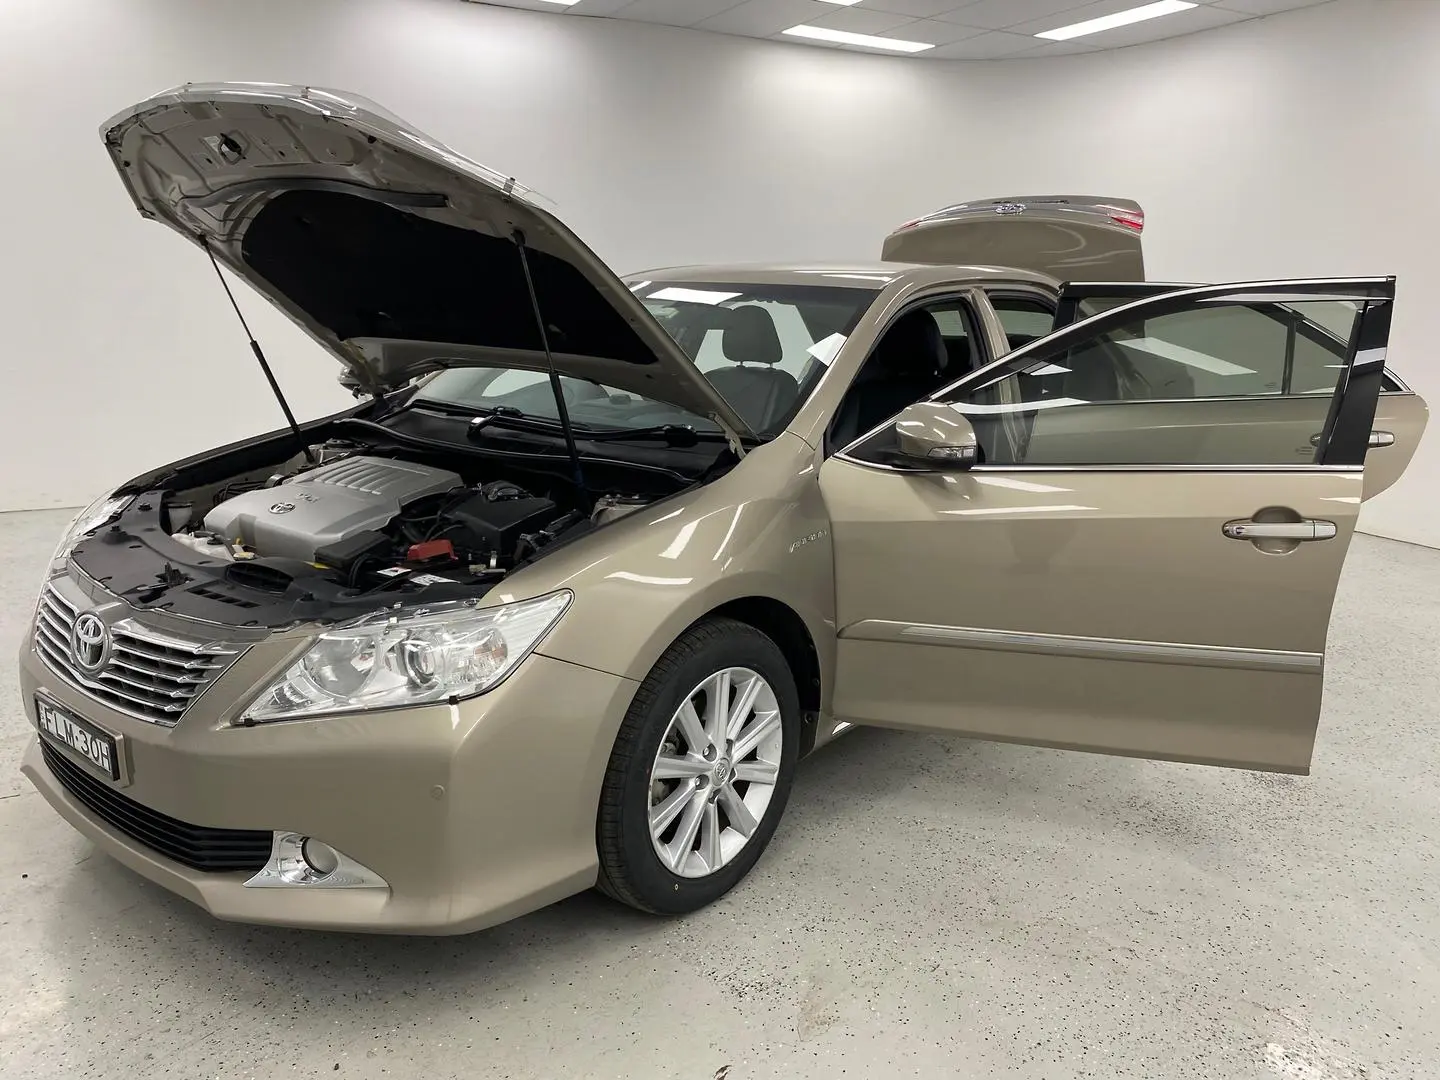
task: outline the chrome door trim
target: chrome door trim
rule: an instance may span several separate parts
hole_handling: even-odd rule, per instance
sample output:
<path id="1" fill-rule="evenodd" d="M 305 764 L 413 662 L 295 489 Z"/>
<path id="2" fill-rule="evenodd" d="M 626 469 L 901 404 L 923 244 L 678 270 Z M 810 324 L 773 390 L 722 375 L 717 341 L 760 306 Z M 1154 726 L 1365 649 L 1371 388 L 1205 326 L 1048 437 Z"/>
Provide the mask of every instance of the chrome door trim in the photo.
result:
<path id="1" fill-rule="evenodd" d="M 1347 465 L 1304 464 L 1083 464 L 1061 465 L 1013 464 L 974 465 L 966 473 L 1005 473 L 1016 472 L 1049 473 L 1084 472 L 1113 473 L 1215 472 L 1224 473 L 1351 473 L 1363 476 L 1363 466 Z M 876 433 L 872 431 L 831 456 L 847 463 L 875 470 L 905 474 L 928 475 L 939 471 L 919 467 L 910 468 L 869 461 L 850 456 L 849 449 Z"/>
<path id="2" fill-rule="evenodd" d="M 839 638 L 911 644 L 927 644 L 994 651 L 1021 652 L 1108 660 L 1319 673 L 1323 667 L 1323 653 L 1241 648 L 1196 644 L 1147 641 L 910 623 L 886 620 L 863 620 L 842 629 Z"/>

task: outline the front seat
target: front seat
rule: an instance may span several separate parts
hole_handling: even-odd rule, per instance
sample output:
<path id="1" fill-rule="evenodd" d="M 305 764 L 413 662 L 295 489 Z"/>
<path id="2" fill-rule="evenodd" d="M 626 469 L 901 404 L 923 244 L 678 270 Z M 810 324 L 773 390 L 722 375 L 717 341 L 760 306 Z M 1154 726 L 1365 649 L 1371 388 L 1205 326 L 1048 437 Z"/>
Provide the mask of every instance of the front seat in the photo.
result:
<path id="1" fill-rule="evenodd" d="M 849 390 L 836 419 L 833 435 L 835 446 L 843 446 L 898 413 L 909 405 L 926 398 L 940 388 L 949 359 L 943 336 L 933 315 L 921 307 L 904 314 L 886 331 Z"/>
<path id="2" fill-rule="evenodd" d="M 734 362 L 734 366 L 713 369 L 704 373 L 710 382 L 754 432 L 764 432 L 784 417 L 799 396 L 799 384 L 792 375 L 775 367 L 783 358 L 783 349 L 770 314 L 758 305 L 744 305 L 729 310 L 722 333 L 721 346 L 726 357 Z"/>

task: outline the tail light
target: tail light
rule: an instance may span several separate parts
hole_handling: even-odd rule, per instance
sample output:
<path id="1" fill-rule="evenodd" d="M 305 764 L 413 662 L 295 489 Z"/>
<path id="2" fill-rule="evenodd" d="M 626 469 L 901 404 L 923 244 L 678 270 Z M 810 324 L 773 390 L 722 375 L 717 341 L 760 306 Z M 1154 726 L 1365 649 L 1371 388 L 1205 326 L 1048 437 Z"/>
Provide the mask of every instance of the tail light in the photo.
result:
<path id="1" fill-rule="evenodd" d="M 1115 223 L 1132 229 L 1137 232 L 1142 232 L 1145 224 L 1145 218 L 1143 210 L 1111 211 L 1110 220 Z"/>

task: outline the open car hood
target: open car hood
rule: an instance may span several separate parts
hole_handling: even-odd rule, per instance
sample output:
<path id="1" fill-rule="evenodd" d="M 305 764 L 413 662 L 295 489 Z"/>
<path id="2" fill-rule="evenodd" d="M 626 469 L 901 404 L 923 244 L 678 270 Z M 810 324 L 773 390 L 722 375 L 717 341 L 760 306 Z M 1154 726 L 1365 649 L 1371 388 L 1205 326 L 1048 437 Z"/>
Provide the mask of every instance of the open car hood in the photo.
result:
<path id="1" fill-rule="evenodd" d="M 885 239 L 882 250 L 883 260 L 927 264 L 981 264 L 1019 268 L 1049 275 L 1058 280 L 1144 281 L 1142 238 L 1145 212 L 1134 200 L 1099 196 L 1051 196 L 987 199 L 953 205 L 901 225 Z"/>
<path id="2" fill-rule="evenodd" d="M 544 351 L 517 239 L 522 237 L 555 365 L 562 374 L 645 396 L 711 419 L 735 441 L 753 433 L 620 279 L 527 189 L 415 130 L 373 102 L 344 92 L 276 83 L 186 84 L 133 106 L 105 123 L 101 136 L 141 215 L 159 220 L 210 251 L 334 354 L 363 388 L 377 392 L 441 367 L 474 365 L 546 370 Z"/>

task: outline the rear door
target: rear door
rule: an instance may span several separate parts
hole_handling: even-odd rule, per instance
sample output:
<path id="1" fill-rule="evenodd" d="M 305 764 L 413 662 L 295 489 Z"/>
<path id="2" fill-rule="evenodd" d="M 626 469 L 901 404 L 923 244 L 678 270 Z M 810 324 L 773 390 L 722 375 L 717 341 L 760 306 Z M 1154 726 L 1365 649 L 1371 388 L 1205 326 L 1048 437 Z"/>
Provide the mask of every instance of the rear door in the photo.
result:
<path id="1" fill-rule="evenodd" d="M 976 264 L 1027 269 L 1060 280 L 1083 278 L 1093 280 L 1144 281 L 1144 266 L 1141 236 L 1144 226 L 1144 210 L 1133 200 L 1093 196 L 1022 196 L 957 204 L 902 224 L 883 242 L 881 258 L 887 261 L 943 265 Z"/>
<path id="2" fill-rule="evenodd" d="M 1256 342 L 1269 342 L 1268 355 L 1282 357 L 1280 365 L 1249 374 L 1188 347 L 1197 337 L 1208 340 L 1207 322 L 1213 327 L 1215 316 L 1197 316 L 1184 326 L 1178 319 L 1166 323 L 1170 341 L 1149 343 L 1151 348 L 1188 361 L 1179 384 L 1156 378 L 1149 392 L 1159 398 L 1185 397 L 1198 381 L 1197 397 L 1233 399 L 1232 433 L 1235 458 L 1244 460 L 1251 438 L 1271 438 L 1283 430 L 1298 460 L 1306 460 L 1320 432 L 1309 430 L 1309 409 L 1298 401 L 1304 394 L 1327 393 L 1345 358 L 1350 310 L 1330 304 L 1279 304 L 1254 306 L 1254 326 L 1240 327 L 1230 315 L 1231 329 Z M 1427 403 L 1387 370 L 1383 378 L 1370 445 L 1363 496 L 1366 500 L 1394 485 L 1411 460 L 1429 420 Z M 1108 282 L 1069 282 L 1061 287 L 1052 328 L 1056 330 L 1142 298 L 1197 287 L 1192 283 Z M 1131 350 L 1131 358 L 1142 373 L 1177 373 L 1173 363 Z"/>
<path id="3" fill-rule="evenodd" d="M 980 466 L 958 473 L 896 463 L 893 424 L 883 424 L 823 462 L 819 479 L 834 535 L 839 635 L 834 710 L 837 720 L 1093 751 L 1291 772 L 1308 772 L 1319 714 L 1329 613 L 1359 506 L 1365 458 L 1383 371 L 1394 290 L 1393 279 L 1336 279 L 1206 287 L 1145 298 L 1062 330 L 983 368 L 935 396 L 973 424 L 984 456 Z M 1272 417 L 1256 422 L 1241 451 L 1234 449 L 1237 404 L 1227 398 L 1151 399 L 1126 365 L 1152 341 L 1180 340 L 1209 357 L 1209 377 L 1284 369 L 1285 349 L 1255 308 L 1297 304 L 1347 327 L 1343 358 L 1327 392 L 1295 393 L 1291 423 Z M 1148 353 L 1187 375 L 1195 358 L 1163 346 Z M 1295 426 L 1321 434 L 1303 461 L 1292 435 Z M 1059 395 L 1043 381 L 1056 374 L 1073 376 Z"/>

